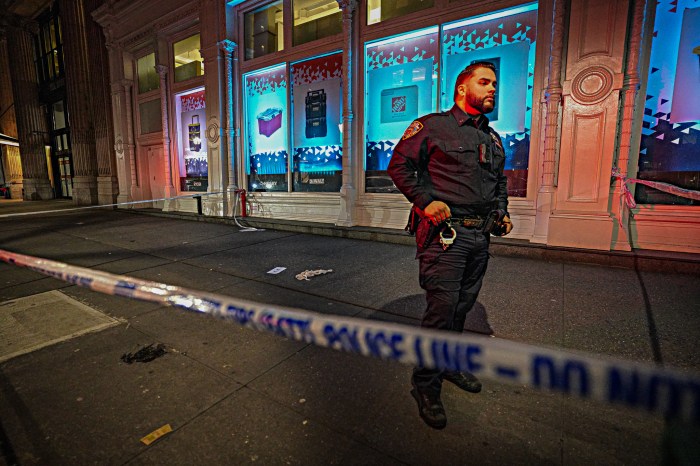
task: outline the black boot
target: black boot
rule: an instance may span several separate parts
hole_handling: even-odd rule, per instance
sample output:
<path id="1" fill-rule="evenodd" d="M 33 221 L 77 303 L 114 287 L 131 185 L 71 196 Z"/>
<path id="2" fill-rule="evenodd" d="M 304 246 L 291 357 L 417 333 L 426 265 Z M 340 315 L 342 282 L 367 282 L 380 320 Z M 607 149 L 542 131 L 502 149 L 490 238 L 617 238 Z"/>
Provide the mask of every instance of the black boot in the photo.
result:
<path id="1" fill-rule="evenodd" d="M 475 393 L 479 393 L 482 388 L 481 382 L 472 374 L 468 372 L 445 372 L 442 377 L 442 378 L 454 384 L 464 391 Z"/>
<path id="2" fill-rule="evenodd" d="M 435 429 L 443 429 L 446 425 L 447 422 L 444 407 L 440 399 L 439 394 L 433 394 L 419 391 L 415 386 L 411 391 L 411 394 L 418 403 L 419 413 L 420 416 L 426 424 Z"/>

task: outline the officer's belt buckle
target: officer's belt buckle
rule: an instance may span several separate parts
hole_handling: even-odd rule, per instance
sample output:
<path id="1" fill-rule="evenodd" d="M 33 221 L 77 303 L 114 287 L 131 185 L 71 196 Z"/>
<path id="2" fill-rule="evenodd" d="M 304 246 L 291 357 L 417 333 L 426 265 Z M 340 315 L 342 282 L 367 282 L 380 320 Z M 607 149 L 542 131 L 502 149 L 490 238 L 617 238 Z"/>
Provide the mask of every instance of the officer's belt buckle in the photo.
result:
<path id="1" fill-rule="evenodd" d="M 456 223 L 464 227 L 471 228 L 479 228 L 483 227 L 484 223 L 484 219 L 480 218 L 452 218 L 452 223 Z"/>

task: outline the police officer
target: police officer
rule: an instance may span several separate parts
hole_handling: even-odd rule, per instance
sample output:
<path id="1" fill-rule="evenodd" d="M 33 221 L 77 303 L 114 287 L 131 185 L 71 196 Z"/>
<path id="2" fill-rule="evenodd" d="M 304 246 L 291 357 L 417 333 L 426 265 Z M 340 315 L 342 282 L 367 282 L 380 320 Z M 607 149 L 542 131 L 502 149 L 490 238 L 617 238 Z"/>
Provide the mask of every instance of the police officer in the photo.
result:
<path id="1" fill-rule="evenodd" d="M 475 305 L 487 266 L 490 233 L 483 230 L 491 214 L 496 218 L 500 236 L 510 233 L 512 226 L 507 210 L 507 180 L 504 174 L 505 155 L 500 137 L 490 126 L 486 114 L 494 109 L 497 84 L 494 65 L 489 62 L 475 62 L 466 67 L 457 77 L 454 93 L 454 106 L 447 112 L 429 114 L 414 121 L 406 130 L 393 152 L 388 171 L 396 186 L 414 206 L 421 219 L 416 229 L 417 257 L 420 262 L 419 283 L 426 292 L 427 307 L 422 319 L 421 327 L 462 332 L 467 312 Z M 417 367 L 413 370 L 411 395 L 417 400 L 420 417 L 431 427 L 440 429 L 446 426 L 446 415 L 440 396 L 443 379 L 471 393 L 481 392 L 481 384 L 474 375 L 467 372 L 445 371 Z"/>

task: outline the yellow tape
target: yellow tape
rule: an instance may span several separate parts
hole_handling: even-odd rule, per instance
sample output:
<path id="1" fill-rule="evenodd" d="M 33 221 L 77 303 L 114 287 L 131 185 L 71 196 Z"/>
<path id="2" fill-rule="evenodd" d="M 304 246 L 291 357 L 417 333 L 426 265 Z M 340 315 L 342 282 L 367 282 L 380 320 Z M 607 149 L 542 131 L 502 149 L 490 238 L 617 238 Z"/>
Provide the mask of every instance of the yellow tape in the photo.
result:
<path id="1" fill-rule="evenodd" d="M 161 437 L 168 433 L 172 432 L 172 428 L 171 428 L 170 424 L 167 424 L 152 432 L 146 436 L 141 439 L 141 442 L 145 444 L 145 445 L 149 445 L 154 442 Z"/>

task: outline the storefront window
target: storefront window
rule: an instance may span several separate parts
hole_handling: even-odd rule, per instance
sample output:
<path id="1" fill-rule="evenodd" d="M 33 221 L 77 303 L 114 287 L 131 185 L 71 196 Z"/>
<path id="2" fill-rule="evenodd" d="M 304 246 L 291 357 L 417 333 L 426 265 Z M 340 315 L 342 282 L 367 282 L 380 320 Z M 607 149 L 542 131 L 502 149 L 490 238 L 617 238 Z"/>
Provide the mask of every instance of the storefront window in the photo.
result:
<path id="1" fill-rule="evenodd" d="M 200 35 L 196 34 L 183 40 L 173 44 L 174 62 L 175 62 L 174 73 L 174 82 L 182 82 L 204 74 L 204 67 L 202 58 L 200 52 Z"/>
<path id="2" fill-rule="evenodd" d="M 394 147 L 410 123 L 419 116 L 435 111 L 437 106 L 437 97 L 438 47 L 439 43 L 438 26 L 405 34 L 391 39 L 368 43 L 365 47 L 366 64 L 365 95 L 365 128 L 366 150 L 365 163 L 366 191 L 376 193 L 399 192 L 386 172 Z"/>
<path id="3" fill-rule="evenodd" d="M 157 99 L 145 102 L 139 104 L 139 114 L 141 134 L 152 133 L 162 131 L 161 108 L 161 99 Z"/>
<path id="4" fill-rule="evenodd" d="M 205 106 L 205 94 L 204 89 L 199 89 L 175 96 L 178 131 L 178 140 L 180 187 L 181 191 L 207 191 L 208 185 L 208 169 L 207 146 L 204 138 Z"/>
<path id="5" fill-rule="evenodd" d="M 341 130 L 342 100 L 342 53 L 338 53 L 291 64 L 291 70 L 293 113 L 293 178 L 295 191 L 310 191 L 339 192 L 342 182 L 342 134 Z"/>
<path id="6" fill-rule="evenodd" d="M 288 117 L 286 64 L 243 75 L 244 100 L 246 159 L 246 172 L 249 176 L 249 191 L 288 191 L 287 179 L 289 158 L 287 150 L 288 146 Z"/>
<path id="7" fill-rule="evenodd" d="M 526 197 L 530 140 L 530 127 L 532 108 L 532 92 L 534 80 L 537 4 L 526 5 L 444 25 L 442 35 L 443 52 L 441 74 L 441 111 L 449 110 L 454 104 L 453 93 L 456 77 L 469 64 L 476 61 L 490 61 L 496 66 L 498 84 L 495 109 L 487 115 L 493 128 L 501 135 L 506 153 L 505 173 L 508 178 L 508 194 L 512 197 Z"/>
<path id="8" fill-rule="evenodd" d="M 433 7 L 434 5 L 434 0 L 368 0 L 367 5 L 367 23 L 372 24 L 387 20 L 396 17 Z"/>
<path id="9" fill-rule="evenodd" d="M 294 0 L 294 14 L 293 45 L 299 45 L 311 41 L 338 34 L 342 32 L 342 15 L 337 0 Z"/>
<path id="10" fill-rule="evenodd" d="M 245 58 L 248 59 L 256 58 L 274 52 L 283 50 L 284 46 L 283 15 L 283 7 L 282 0 L 244 15 L 245 53 Z"/>
<path id="11" fill-rule="evenodd" d="M 657 2 L 654 32 L 649 66 L 639 159 L 639 170 L 637 178 L 655 182 L 662 182 L 690 190 L 700 190 L 700 104 L 700 41 L 700 8 L 697 0 L 680 0 L 671 7 L 665 2 Z M 657 204 L 700 205 L 698 201 L 675 195 L 637 183 L 635 190 L 635 198 L 638 203 Z"/>
<path id="12" fill-rule="evenodd" d="M 138 90 L 139 94 L 154 90 L 159 88 L 159 77 L 156 72 L 155 67 L 155 53 L 152 53 L 137 60 Z"/>

